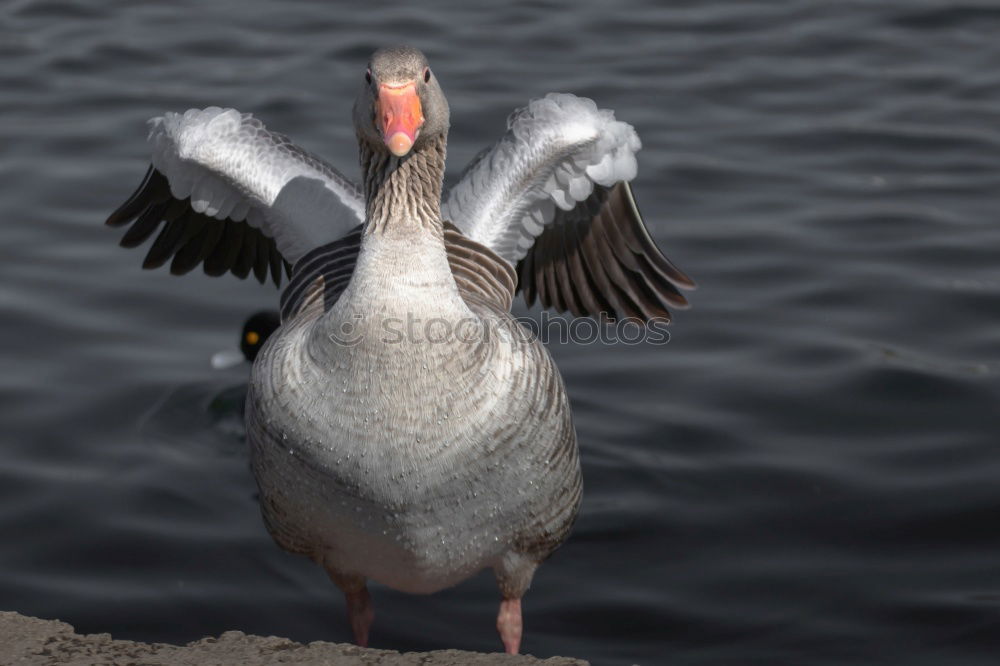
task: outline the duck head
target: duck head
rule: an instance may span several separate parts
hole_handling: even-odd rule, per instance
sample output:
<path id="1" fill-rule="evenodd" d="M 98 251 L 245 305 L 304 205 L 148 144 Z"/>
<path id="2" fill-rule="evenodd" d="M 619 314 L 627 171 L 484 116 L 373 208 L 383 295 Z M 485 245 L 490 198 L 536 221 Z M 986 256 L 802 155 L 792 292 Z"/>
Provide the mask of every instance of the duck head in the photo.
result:
<path id="1" fill-rule="evenodd" d="M 211 366 L 216 369 L 225 369 L 239 364 L 244 361 L 253 363 L 264 343 L 280 326 L 280 317 L 277 312 L 267 311 L 260 311 L 250 316 L 243 325 L 240 337 L 239 350 L 233 349 L 222 350 L 211 357 Z"/>

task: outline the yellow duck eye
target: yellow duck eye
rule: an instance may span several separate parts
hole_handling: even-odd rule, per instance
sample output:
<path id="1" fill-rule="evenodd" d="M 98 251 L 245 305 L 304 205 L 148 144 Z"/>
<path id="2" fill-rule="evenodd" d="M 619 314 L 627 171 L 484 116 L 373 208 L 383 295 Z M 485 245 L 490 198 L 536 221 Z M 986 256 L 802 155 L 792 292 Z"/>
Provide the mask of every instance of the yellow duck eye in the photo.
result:
<path id="1" fill-rule="evenodd" d="M 260 339 L 260 335 L 254 331 L 250 331 L 245 334 L 245 339 L 248 344 L 252 345 L 256 345 Z"/>

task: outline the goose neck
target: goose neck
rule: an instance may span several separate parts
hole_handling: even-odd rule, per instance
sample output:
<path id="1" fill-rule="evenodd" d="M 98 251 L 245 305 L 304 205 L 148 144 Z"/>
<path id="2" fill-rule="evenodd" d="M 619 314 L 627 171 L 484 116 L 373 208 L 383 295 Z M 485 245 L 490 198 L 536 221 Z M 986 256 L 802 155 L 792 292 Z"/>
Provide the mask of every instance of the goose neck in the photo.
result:
<path id="1" fill-rule="evenodd" d="M 364 182 L 366 201 L 366 234 L 412 235 L 429 233 L 437 237 L 444 237 L 440 213 L 440 203 L 446 151 L 446 135 L 441 135 L 400 159 L 385 150 L 374 149 L 365 142 L 361 142 L 361 166 L 365 175 Z"/>

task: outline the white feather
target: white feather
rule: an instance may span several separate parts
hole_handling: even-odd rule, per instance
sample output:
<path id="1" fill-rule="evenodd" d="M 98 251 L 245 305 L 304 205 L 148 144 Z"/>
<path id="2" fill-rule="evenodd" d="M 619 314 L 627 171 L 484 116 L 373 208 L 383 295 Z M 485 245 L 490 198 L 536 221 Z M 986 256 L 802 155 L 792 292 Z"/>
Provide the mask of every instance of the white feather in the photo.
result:
<path id="1" fill-rule="evenodd" d="M 443 219 L 449 219 L 468 236 L 486 245 L 512 263 L 524 257 L 536 238 L 553 219 L 556 207 L 568 211 L 591 195 L 595 184 L 608 187 L 634 178 L 637 170 L 635 154 L 642 146 L 632 126 L 615 119 L 612 111 L 599 109 L 592 100 L 571 95 L 552 93 L 511 114 L 506 135 L 484 156 L 480 159 L 448 193 L 442 208 Z"/>
<path id="2" fill-rule="evenodd" d="M 572 210 L 576 202 L 571 199 L 564 190 L 557 189 L 550 192 L 550 197 L 560 209 L 567 211 Z"/>
<path id="3" fill-rule="evenodd" d="M 214 206 L 214 212 L 212 216 L 219 220 L 225 220 L 231 213 L 237 201 L 236 197 L 230 193 L 226 193 Z"/>
<path id="4" fill-rule="evenodd" d="M 245 199 L 239 199 L 234 204 L 233 210 L 229 214 L 228 216 L 235 221 L 245 221 L 250 208 L 250 202 Z"/>
<path id="5" fill-rule="evenodd" d="M 338 239 L 364 220 L 364 202 L 360 190 L 328 164 L 294 145 L 283 136 L 269 132 L 259 120 L 233 109 L 210 108 L 190 109 L 182 114 L 167 113 L 150 121 L 150 136 L 153 166 L 167 178 L 172 195 L 180 199 L 190 198 L 193 210 L 221 219 L 243 220 L 273 238 L 285 259 L 293 263 L 311 249 Z"/>
<path id="6" fill-rule="evenodd" d="M 569 193 L 571 198 L 577 202 L 585 200 L 592 193 L 594 185 L 592 181 L 587 176 L 578 176 L 571 179 L 569 183 Z"/>
<path id="7" fill-rule="evenodd" d="M 536 209 L 532 209 L 523 219 L 526 230 L 533 238 L 542 233 L 546 220 L 542 215 L 540 210 Z"/>

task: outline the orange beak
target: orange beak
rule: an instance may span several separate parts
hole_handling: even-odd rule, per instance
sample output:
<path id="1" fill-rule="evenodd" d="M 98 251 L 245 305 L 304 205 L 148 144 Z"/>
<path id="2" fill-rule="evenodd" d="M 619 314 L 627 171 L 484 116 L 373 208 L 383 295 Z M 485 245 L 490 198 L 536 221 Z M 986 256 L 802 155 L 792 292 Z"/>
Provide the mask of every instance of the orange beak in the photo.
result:
<path id="1" fill-rule="evenodd" d="M 398 86 L 380 85 L 378 99 L 375 106 L 376 120 L 382 130 L 383 139 L 391 152 L 398 157 L 406 155 L 411 149 L 424 122 L 421 103 L 416 92 L 415 83 L 411 82 Z"/>

